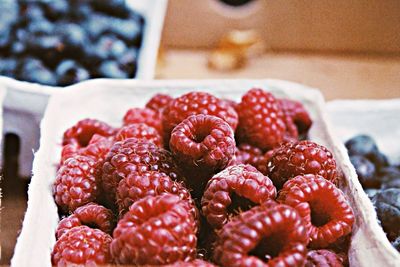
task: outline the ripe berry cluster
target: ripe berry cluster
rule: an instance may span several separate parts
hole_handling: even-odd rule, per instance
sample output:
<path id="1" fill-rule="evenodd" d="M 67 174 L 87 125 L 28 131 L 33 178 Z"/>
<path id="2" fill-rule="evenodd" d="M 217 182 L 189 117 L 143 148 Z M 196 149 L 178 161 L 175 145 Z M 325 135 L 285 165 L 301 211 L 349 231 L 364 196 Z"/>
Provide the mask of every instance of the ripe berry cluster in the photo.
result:
<path id="1" fill-rule="evenodd" d="M 64 133 L 62 157 L 53 189 L 55 199 L 62 217 L 56 232 L 57 241 L 52 251 L 52 264 L 58 266 L 72 264 L 102 265 L 112 263 L 138 265 L 197 266 L 324 266 L 341 266 L 346 264 L 347 247 L 354 220 L 353 213 L 343 194 L 334 184 L 338 178 L 335 161 L 329 149 L 310 141 L 299 140 L 299 136 L 305 136 L 312 122 L 305 108 L 299 102 L 277 99 L 267 91 L 255 88 L 244 94 L 240 103 L 218 98 L 208 93 L 192 92 L 176 98 L 159 94 L 150 99 L 145 108 L 133 108 L 127 111 L 123 119 L 123 126 L 117 129 L 97 120 L 87 119 L 80 121 Z"/>
<path id="2" fill-rule="evenodd" d="M 400 253 L 400 165 L 390 164 L 387 158 L 379 149 L 373 138 L 367 135 L 362 134 L 353 137 L 345 143 L 347 149 L 352 163 L 355 167 L 358 178 L 368 196 L 370 197 L 375 207 L 380 223 L 392 244 Z"/>
<path id="3" fill-rule="evenodd" d="M 45 1 L 21 0 L 15 1 L 1 0 L 0 5 L 0 75 L 16 78 L 20 80 L 54 86 L 65 86 L 92 78 L 127 78 L 135 76 L 138 53 L 141 44 L 144 21 L 142 16 L 128 8 L 124 0 L 67 0 Z"/>

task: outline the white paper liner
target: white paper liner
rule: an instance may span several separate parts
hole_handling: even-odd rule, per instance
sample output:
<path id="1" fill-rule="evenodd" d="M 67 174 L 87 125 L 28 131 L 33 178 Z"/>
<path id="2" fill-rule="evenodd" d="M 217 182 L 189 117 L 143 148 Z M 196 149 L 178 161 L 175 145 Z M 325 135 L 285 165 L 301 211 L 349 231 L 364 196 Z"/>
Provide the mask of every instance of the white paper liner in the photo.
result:
<path id="1" fill-rule="evenodd" d="M 311 139 L 331 149 L 345 178 L 341 186 L 356 214 L 356 220 L 349 255 L 351 266 L 371 266 L 371 261 L 376 266 L 395 266 L 397 262 L 396 254 L 382 241 L 384 237 L 378 229 L 373 208 L 358 182 L 354 169 L 351 165 L 345 149 L 341 142 L 332 135 L 331 127 L 327 121 L 323 97 L 319 92 L 294 83 L 275 80 L 239 80 L 157 81 L 139 81 L 127 80 L 119 81 L 103 79 L 85 82 L 58 93 L 51 98 L 41 125 L 40 149 L 35 155 L 33 166 L 33 176 L 28 193 L 28 207 L 12 261 L 12 266 L 51 266 L 50 256 L 55 240 L 54 234 L 59 220 L 56 207 L 52 195 L 52 185 L 54 181 L 56 172 L 55 166 L 59 161 L 61 148 L 60 144 L 63 132 L 79 120 L 86 118 L 96 118 L 107 122 L 114 126 L 121 125 L 124 113 L 131 107 L 143 107 L 147 100 L 156 93 L 167 93 L 177 96 L 189 91 L 198 90 L 210 92 L 220 97 L 238 100 L 248 89 L 257 86 L 272 92 L 277 97 L 284 97 L 299 100 L 306 106 L 314 122 L 310 132 Z"/>
<path id="2" fill-rule="evenodd" d="M 31 173 L 33 155 L 32 150 L 38 148 L 39 134 L 39 125 L 48 101 L 50 95 L 66 89 L 59 87 L 54 87 L 16 80 L 8 77 L 0 76 L 0 85 L 3 85 L 7 90 L 6 98 L 4 102 L 5 124 L 5 133 L 12 133 L 16 134 L 20 137 L 21 145 L 21 149 L 19 159 L 19 174 L 25 177 L 29 177 Z M 168 0 L 126 0 L 127 4 L 134 10 L 140 13 L 145 19 L 145 24 L 143 32 L 143 38 L 138 58 L 136 78 L 148 80 L 154 78 L 156 62 L 166 9 Z"/>
<path id="3" fill-rule="evenodd" d="M 333 126 L 333 132 L 343 143 L 358 134 L 367 134 L 374 138 L 379 148 L 384 154 L 388 156 L 389 160 L 392 164 L 400 164 L 400 145 L 398 145 L 400 138 L 400 99 L 390 99 L 388 100 L 337 100 L 328 102 L 327 107 L 329 118 Z M 387 249 L 387 253 L 393 256 L 393 261 L 397 263 L 397 266 L 400 266 L 400 254 L 391 246 L 384 233 L 381 227 L 378 225 L 375 212 L 369 214 L 371 222 L 370 226 L 374 231 L 381 242 L 381 246 Z"/>

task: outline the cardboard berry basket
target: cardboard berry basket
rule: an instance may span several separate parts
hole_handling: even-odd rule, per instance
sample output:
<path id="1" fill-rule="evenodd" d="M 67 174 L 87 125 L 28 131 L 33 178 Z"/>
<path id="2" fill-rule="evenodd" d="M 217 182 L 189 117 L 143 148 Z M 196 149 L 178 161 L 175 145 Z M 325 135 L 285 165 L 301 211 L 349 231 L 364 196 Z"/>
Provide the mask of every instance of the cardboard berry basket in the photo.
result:
<path id="1" fill-rule="evenodd" d="M 289 82 L 276 80 L 209 80 L 187 81 L 178 80 L 160 81 L 116 80 L 100 79 L 81 83 L 59 92 L 51 97 L 41 124 L 40 148 L 35 155 L 33 166 L 33 176 L 28 193 L 29 198 L 28 207 L 12 261 L 12 266 L 51 266 L 51 250 L 55 242 L 55 230 L 59 220 L 56 206 L 52 194 L 52 187 L 56 174 L 56 166 L 60 158 L 62 136 L 64 131 L 79 120 L 86 118 L 97 118 L 115 126 L 121 125 L 124 113 L 131 107 L 143 107 L 150 97 L 157 93 L 166 93 L 176 96 L 194 90 L 210 92 L 218 97 L 229 98 L 238 101 L 245 92 L 253 87 L 259 87 L 271 92 L 277 97 L 284 97 L 301 101 L 309 112 L 313 120 L 313 124 L 308 135 L 310 139 L 329 148 L 334 155 L 339 171 L 344 175 L 339 185 L 346 195 L 350 204 L 354 211 L 356 219 L 353 229 L 349 257 L 351 266 L 371 266 L 372 261 L 377 266 L 395 266 L 398 260 L 397 255 L 388 244 L 384 242 L 385 237 L 379 227 L 375 217 L 375 213 L 371 203 L 363 192 L 343 145 L 332 133 L 332 128 L 327 118 L 324 99 L 319 92 L 301 85 Z"/>
<path id="2" fill-rule="evenodd" d="M 343 143 L 358 134 L 366 134 L 371 136 L 375 141 L 380 149 L 388 158 L 391 164 L 400 164 L 400 146 L 398 145 L 400 134 L 400 99 L 391 99 L 389 100 L 340 100 L 332 101 L 327 104 L 327 110 L 331 121 L 334 126 L 334 134 L 339 137 L 339 140 Z M 400 264 L 400 253 L 395 250 L 387 239 L 383 237 L 382 243 L 396 258 L 399 267 Z M 383 230 L 380 226 L 376 231 L 381 236 L 385 237 Z M 375 214 L 371 215 L 373 219 L 377 220 Z"/>
<path id="3" fill-rule="evenodd" d="M 10 133 L 18 135 L 20 142 L 19 169 L 19 174 L 24 177 L 30 177 L 33 157 L 32 150 L 38 150 L 40 133 L 39 125 L 50 95 L 64 88 L 47 86 L 17 80 L 4 76 L 0 76 L 0 84 L 6 88 L 7 92 L 4 104 L 4 122 L 5 120 L 3 135 Z M 146 1 L 136 0 L 126 0 L 127 4 L 134 10 L 143 15 L 145 22 L 143 33 L 143 39 L 138 58 L 136 77 L 138 79 L 150 79 L 154 78 L 155 68 L 165 13 L 167 5 L 167 0 L 150 0 Z"/>

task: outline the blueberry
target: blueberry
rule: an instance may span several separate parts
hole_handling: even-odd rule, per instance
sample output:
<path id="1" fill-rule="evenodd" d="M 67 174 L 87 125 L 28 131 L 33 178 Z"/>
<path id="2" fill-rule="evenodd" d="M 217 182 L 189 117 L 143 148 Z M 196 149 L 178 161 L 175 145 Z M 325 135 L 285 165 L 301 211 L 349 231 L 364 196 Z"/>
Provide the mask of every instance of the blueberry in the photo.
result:
<path id="1" fill-rule="evenodd" d="M 380 190 L 378 189 L 365 189 L 364 191 L 371 200 L 379 191 L 380 193 Z"/>
<path id="2" fill-rule="evenodd" d="M 345 142 L 345 145 L 348 151 L 349 155 L 357 155 L 369 157 L 369 156 L 378 152 L 379 151 L 377 146 L 375 142 L 370 136 L 366 135 L 358 135 Z"/>
<path id="3" fill-rule="evenodd" d="M 55 1 L 50 1 L 45 3 L 44 6 L 44 12 L 46 17 L 51 20 L 54 21 L 67 15 L 69 11 L 69 6 L 66 0 L 57 0 Z"/>
<path id="4" fill-rule="evenodd" d="M 54 76 L 53 76 L 52 72 L 45 67 L 40 60 L 31 58 L 25 58 L 27 59 L 23 59 L 20 63 L 19 70 L 19 79 L 26 81 L 43 84 L 48 85 L 56 85 L 56 81 Z"/>
<path id="5" fill-rule="evenodd" d="M 16 59 L 10 58 L 2 58 L 0 61 L 0 75 L 9 76 L 7 77 L 12 77 L 16 74 L 15 73 L 17 67 L 17 63 Z"/>
<path id="6" fill-rule="evenodd" d="M 100 38 L 98 42 L 96 47 L 97 51 L 98 52 L 100 57 L 104 59 L 116 59 L 123 55 L 127 49 L 125 43 L 114 36 L 112 35 L 105 35 Z"/>
<path id="7" fill-rule="evenodd" d="M 24 2 L 20 3 L 20 22 L 23 24 L 28 24 L 33 21 L 36 21 L 44 19 L 44 13 L 39 3 L 38 3 L 27 1 L 28 2 Z"/>
<path id="8" fill-rule="evenodd" d="M 397 188 L 400 189 L 400 177 L 397 178 L 390 181 L 384 182 L 381 187 L 383 189 L 393 188 Z"/>
<path id="9" fill-rule="evenodd" d="M 128 75 L 130 77 L 134 77 L 136 72 L 137 65 L 138 53 L 137 49 L 133 48 L 126 50 L 125 52 L 122 56 L 118 58 L 118 62 L 120 66 L 121 69 L 125 71 Z"/>
<path id="10" fill-rule="evenodd" d="M 389 166 L 389 167 L 382 168 L 379 173 L 383 182 L 382 187 L 383 189 L 390 188 L 400 188 L 400 171 L 397 167 L 393 166 Z"/>
<path id="11" fill-rule="evenodd" d="M 142 27 L 141 23 L 137 20 L 127 19 L 128 20 L 118 19 L 116 18 L 111 20 L 111 24 L 109 26 L 109 33 L 114 33 L 125 41 L 130 45 L 138 47 L 141 45 L 142 37 Z"/>
<path id="12" fill-rule="evenodd" d="M 354 155 L 355 156 L 350 156 L 350 160 L 354 167 L 355 167 L 358 178 L 364 189 L 365 188 L 379 188 L 381 184 L 381 181 L 378 175 L 376 175 L 375 167 L 373 163 L 372 163 L 366 158 L 362 156 Z"/>
<path id="13" fill-rule="evenodd" d="M 110 0 L 106 1 L 90 0 L 91 4 L 93 8 L 97 11 L 102 12 L 109 15 L 118 17 L 122 18 L 126 18 L 129 15 L 130 11 L 126 5 L 125 0 Z"/>
<path id="14" fill-rule="evenodd" d="M 57 80 L 59 85 L 64 86 L 70 85 L 90 78 L 89 75 L 88 71 L 82 67 L 76 62 L 72 60 L 64 60 L 57 66 L 56 70 Z"/>
<path id="15" fill-rule="evenodd" d="M 27 49 L 31 55 L 39 57 L 46 64 L 51 68 L 55 67 L 63 56 L 65 52 L 65 45 L 62 40 L 60 36 L 54 35 L 48 36 L 41 36 L 39 37 L 29 36 L 27 45 Z"/>
<path id="16" fill-rule="evenodd" d="M 99 74 L 101 77 L 112 78 L 119 78 L 123 79 L 124 78 L 128 78 L 128 74 L 122 70 L 121 69 L 116 61 L 110 60 L 106 60 L 108 61 L 104 61 L 100 66 L 99 70 Z"/>
<path id="17" fill-rule="evenodd" d="M 379 169 L 384 167 L 389 166 L 389 162 L 387 157 L 382 153 L 378 151 L 379 152 L 377 152 L 373 154 L 368 157 L 376 166 Z"/>
<path id="18" fill-rule="evenodd" d="M 2 22 L 0 22 L 0 49 L 5 49 L 11 46 L 12 38 L 11 32 L 11 28 L 6 24 Z M 4 24 L 6 25 L 1 25 Z"/>
<path id="19" fill-rule="evenodd" d="M 400 236 L 398 236 L 392 243 L 392 245 L 396 250 L 400 252 Z"/>
<path id="20" fill-rule="evenodd" d="M 400 189 L 394 188 L 390 188 L 392 189 L 387 189 L 383 190 L 378 193 L 373 197 L 372 201 L 376 209 L 376 211 L 382 227 L 388 236 L 389 240 L 393 240 L 400 235 Z"/>
<path id="21" fill-rule="evenodd" d="M 89 36 L 92 40 L 97 40 L 101 34 L 102 34 L 109 29 L 110 22 L 110 18 L 107 17 L 103 15 L 97 14 L 92 14 L 87 20 L 83 22 L 82 26 L 87 32 Z"/>
<path id="22" fill-rule="evenodd" d="M 89 43 L 86 33 L 78 24 L 72 23 L 65 23 L 65 22 L 57 25 L 56 33 L 61 37 L 62 41 L 65 46 L 65 51 L 68 56 L 76 58 L 80 57 L 84 55 L 84 46 Z"/>
<path id="23" fill-rule="evenodd" d="M 41 20 L 34 21 L 28 24 L 27 31 L 31 34 L 35 35 L 36 36 L 46 35 L 50 34 L 54 31 L 54 27 L 52 23 L 45 19 L 39 19 Z"/>

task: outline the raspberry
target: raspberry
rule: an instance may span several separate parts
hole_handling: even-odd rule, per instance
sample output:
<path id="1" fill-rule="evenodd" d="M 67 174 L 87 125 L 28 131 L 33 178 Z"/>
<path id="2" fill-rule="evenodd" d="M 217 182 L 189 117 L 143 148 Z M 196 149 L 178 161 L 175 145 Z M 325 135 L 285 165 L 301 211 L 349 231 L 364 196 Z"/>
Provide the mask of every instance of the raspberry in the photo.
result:
<path id="1" fill-rule="evenodd" d="M 264 150 L 271 149 L 279 145 L 283 141 L 286 134 L 286 130 L 284 114 L 278 102 L 272 94 L 262 90 L 263 89 L 250 89 L 243 97 L 237 108 L 239 119 L 239 123 L 237 131 L 237 137 L 241 142 L 250 144 Z"/>
<path id="2" fill-rule="evenodd" d="M 215 246 L 214 255 L 214 260 L 222 266 L 303 266 L 307 252 L 306 247 L 308 239 L 306 228 L 297 211 L 289 206 L 275 203 L 274 201 L 268 201 L 262 205 L 254 207 L 247 211 L 242 213 L 235 217 L 221 229 Z"/>
<path id="3" fill-rule="evenodd" d="M 188 262 L 179 261 L 174 263 L 174 264 L 167 265 L 164 267 L 216 267 L 215 265 L 209 262 L 199 259 L 195 259 L 195 260 Z"/>
<path id="4" fill-rule="evenodd" d="M 260 159 L 263 155 L 263 154 L 262 150 L 258 148 L 248 144 L 241 144 L 237 147 L 236 154 L 236 158 L 240 163 L 245 164 L 249 164 L 255 167 L 257 166 Z"/>
<path id="5" fill-rule="evenodd" d="M 191 209 L 191 204 L 187 201 L 180 199 L 178 196 L 166 193 L 155 197 L 151 196 L 141 199 L 134 203 L 119 222 L 114 232 L 114 239 L 111 244 L 111 252 L 116 262 L 120 264 L 147 265 L 145 264 L 161 265 L 173 263 L 177 261 L 189 261 L 195 258 L 196 254 L 196 242 L 197 220 L 187 211 Z"/>
<path id="6" fill-rule="evenodd" d="M 79 147 L 83 147 L 87 146 L 93 135 L 96 134 L 107 137 L 115 135 L 115 129 L 106 123 L 95 119 L 84 119 L 65 131 L 64 133 L 62 145 L 73 144 Z"/>
<path id="7" fill-rule="evenodd" d="M 95 202 L 100 192 L 100 186 L 98 177 L 97 164 L 95 160 L 90 157 L 77 155 L 71 158 L 67 159 L 57 172 L 56 178 L 53 187 L 54 200 L 63 212 L 73 211 L 77 208 L 90 202 Z"/>
<path id="8" fill-rule="evenodd" d="M 163 173 L 155 171 L 150 171 L 139 174 L 140 173 L 132 173 L 130 174 L 119 182 L 116 194 L 117 203 L 120 213 L 120 214 L 124 214 L 134 202 L 147 196 L 154 196 L 162 194 L 167 192 L 172 194 L 177 195 L 183 200 L 192 201 L 189 191 L 180 183 L 175 181 L 172 181 L 170 177 Z M 196 210 L 192 211 L 195 215 Z"/>
<path id="9" fill-rule="evenodd" d="M 296 209 L 305 222 L 310 238 L 310 247 L 315 248 L 324 248 L 351 232 L 354 219 L 353 211 L 347 202 L 343 193 L 331 182 L 318 175 L 309 174 L 302 176 L 297 176 L 285 183 L 279 194 L 277 201 L 290 206 Z"/>
<path id="10" fill-rule="evenodd" d="M 155 171 L 164 172 L 174 180 L 184 180 L 173 160 L 172 155 L 168 151 L 158 147 L 154 144 L 146 141 L 139 140 L 132 138 L 130 138 L 114 144 L 109 152 L 103 165 L 102 183 L 103 189 L 106 194 L 106 198 L 111 202 L 115 202 L 115 195 L 118 184 L 120 180 L 128 176 L 130 173 L 137 172 L 141 173 L 149 171 Z"/>
<path id="11" fill-rule="evenodd" d="M 153 143 L 160 147 L 163 147 L 162 140 L 160 133 L 154 128 L 143 123 L 133 123 L 135 124 L 130 124 L 121 128 L 120 129 L 117 133 L 115 137 L 115 141 L 121 141 L 130 138 L 135 138 L 145 140 Z"/>
<path id="12" fill-rule="evenodd" d="M 72 229 L 60 237 L 54 246 L 51 257 L 53 267 L 54 266 L 91 266 L 104 265 L 112 262 L 110 251 L 110 245 L 112 240 L 111 236 L 98 229 L 93 229 L 86 226 L 80 226 Z"/>
<path id="13" fill-rule="evenodd" d="M 161 134 L 163 133 L 162 128 L 161 117 L 160 113 L 148 108 L 132 108 L 128 110 L 124 116 L 123 121 L 123 125 L 127 125 L 135 123 L 143 123 L 148 125 L 149 126 L 154 128 Z"/>
<path id="14" fill-rule="evenodd" d="M 331 152 L 326 148 L 313 142 L 307 140 L 293 143 L 287 143 L 276 149 L 269 161 L 267 162 L 268 174 L 278 189 L 280 189 L 287 180 L 298 175 L 309 174 L 316 174 L 320 175 L 326 179 L 335 182 L 337 174 L 336 167 L 336 162 Z"/>
<path id="15" fill-rule="evenodd" d="M 235 211 L 235 207 L 243 208 L 248 208 L 249 205 L 260 204 L 269 199 L 274 199 L 276 196 L 276 190 L 270 179 L 259 172 L 253 166 L 247 165 L 238 165 L 229 167 L 212 177 L 208 183 L 201 201 L 202 211 L 208 222 L 211 226 L 218 229 L 228 222 L 230 216 L 237 211 Z"/>
<path id="16" fill-rule="evenodd" d="M 216 97 L 208 93 L 202 92 L 191 92 L 174 99 L 163 111 L 162 121 L 164 129 L 164 140 L 168 143 L 172 130 L 180 123 L 188 117 L 192 115 L 202 114 L 215 116 L 220 118 L 227 122 L 235 131 L 238 123 L 238 116 L 236 112 L 227 102 Z"/>
<path id="17" fill-rule="evenodd" d="M 171 135 L 170 144 L 170 148 L 174 157 L 185 169 L 193 172 L 204 173 L 207 178 L 216 172 L 225 168 L 234 155 L 235 149 L 235 145 L 234 134 L 231 127 L 224 121 L 218 117 L 199 114 L 191 116 L 184 120 L 178 125 L 174 129 Z M 198 184 L 205 184 L 207 181 L 195 181 L 191 178 L 190 182 L 194 189 Z"/>
<path id="18" fill-rule="evenodd" d="M 305 267 L 343 267 L 343 259 L 337 254 L 332 251 L 323 249 L 319 250 L 312 250 L 307 253 L 307 258 L 306 262 Z"/>
<path id="19" fill-rule="evenodd" d="M 162 112 L 163 109 L 173 101 L 173 99 L 171 96 L 164 94 L 156 94 L 148 101 L 145 107 L 149 109 L 151 109 L 158 112 Z"/>
<path id="20" fill-rule="evenodd" d="M 76 209 L 73 214 L 65 218 L 60 221 L 56 231 L 56 239 L 60 238 L 61 236 L 72 228 L 77 226 L 84 225 L 88 226 L 92 228 L 97 228 L 111 235 L 114 225 L 114 216 L 111 210 L 107 209 L 104 207 L 95 203 L 89 203 Z"/>
<path id="21" fill-rule="evenodd" d="M 307 111 L 301 103 L 297 101 L 286 99 L 279 99 L 279 101 L 283 110 L 285 114 L 290 117 L 296 126 L 298 131 L 298 133 L 303 135 L 307 133 L 312 124 L 312 121 Z"/>
<path id="22" fill-rule="evenodd" d="M 75 144 L 68 144 L 64 146 L 63 147 L 61 153 L 60 166 L 62 165 L 64 161 L 78 154 L 80 150 L 80 148 Z"/>

